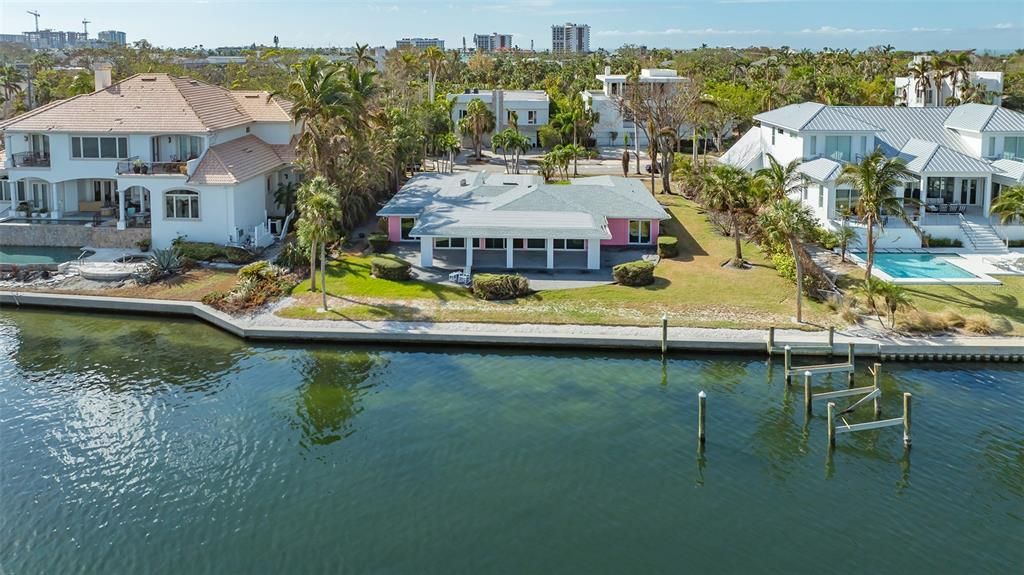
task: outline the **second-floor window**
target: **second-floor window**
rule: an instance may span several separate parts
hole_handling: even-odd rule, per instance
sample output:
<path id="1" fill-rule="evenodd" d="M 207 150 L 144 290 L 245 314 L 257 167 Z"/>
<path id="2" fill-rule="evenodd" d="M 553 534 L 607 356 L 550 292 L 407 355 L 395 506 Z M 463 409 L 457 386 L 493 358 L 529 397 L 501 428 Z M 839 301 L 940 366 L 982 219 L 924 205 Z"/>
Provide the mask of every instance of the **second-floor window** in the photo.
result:
<path id="1" fill-rule="evenodd" d="M 851 142 L 852 138 L 849 136 L 826 136 L 825 143 L 825 153 L 826 157 L 839 161 L 847 161 L 851 160 Z"/>
<path id="2" fill-rule="evenodd" d="M 528 124 L 536 124 L 537 120 L 537 112 L 535 111 L 528 111 L 528 115 L 527 118 Z"/>
<path id="3" fill-rule="evenodd" d="M 202 152 L 202 138 L 194 136 L 178 136 L 178 160 L 185 161 L 199 157 Z"/>
<path id="4" fill-rule="evenodd" d="M 126 137 L 72 137 L 72 158 L 79 159 L 128 159 L 128 143 Z"/>
<path id="5" fill-rule="evenodd" d="M 1013 137 L 1009 136 L 1004 138 L 1003 158 L 1019 159 L 1018 160 L 1024 159 L 1024 137 Z"/>

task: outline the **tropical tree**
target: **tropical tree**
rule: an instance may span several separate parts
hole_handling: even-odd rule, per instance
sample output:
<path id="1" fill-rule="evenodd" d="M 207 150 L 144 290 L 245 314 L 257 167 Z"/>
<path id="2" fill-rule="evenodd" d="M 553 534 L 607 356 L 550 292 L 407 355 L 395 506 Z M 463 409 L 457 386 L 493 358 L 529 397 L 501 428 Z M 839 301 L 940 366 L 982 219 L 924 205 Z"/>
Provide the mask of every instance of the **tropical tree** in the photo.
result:
<path id="1" fill-rule="evenodd" d="M 323 308 L 327 310 L 326 285 L 326 245 L 337 237 L 335 226 L 341 215 L 338 200 L 338 189 L 321 176 L 317 176 L 302 185 L 299 191 L 299 208 L 302 215 L 297 223 L 300 241 L 310 247 L 310 270 L 311 284 L 310 291 L 316 291 L 316 267 L 317 251 L 319 247 L 321 277 L 321 287 Z"/>
<path id="2" fill-rule="evenodd" d="M 762 201 L 766 204 L 771 204 L 789 198 L 793 195 L 799 193 L 807 184 L 807 177 L 797 169 L 802 162 L 798 157 L 785 165 L 780 164 L 772 154 L 766 154 L 770 165 L 755 172 L 755 178 L 759 184 L 759 189 L 764 195 Z"/>
<path id="3" fill-rule="evenodd" d="M 910 78 L 914 79 L 916 83 L 916 95 L 920 100 L 925 95 L 928 88 L 932 86 L 932 78 L 930 62 L 922 58 L 918 61 L 912 62 L 908 68 L 907 72 Z"/>
<path id="4" fill-rule="evenodd" d="M 278 185 L 274 192 L 274 200 L 276 205 L 283 208 L 286 214 L 290 214 L 292 210 L 299 187 L 297 183 L 292 182 L 282 183 Z"/>
<path id="5" fill-rule="evenodd" d="M 346 101 L 346 90 L 338 67 L 317 56 L 312 56 L 295 66 L 293 79 L 282 93 L 293 103 L 290 113 L 295 122 L 302 124 L 302 131 L 298 143 L 298 148 L 309 168 L 314 174 L 325 175 L 331 172 L 330 166 L 333 155 L 329 148 L 334 132 L 332 121 L 340 112 Z"/>
<path id="6" fill-rule="evenodd" d="M 478 98 L 474 98 L 467 105 L 466 115 L 459 122 L 459 129 L 462 134 L 471 138 L 476 159 L 481 160 L 481 155 L 483 138 L 485 134 L 494 130 L 495 126 L 495 118 L 493 113 L 489 110 L 484 102 Z"/>
<path id="7" fill-rule="evenodd" d="M 1012 221 L 1020 221 L 1024 220 L 1024 185 L 1018 185 L 1016 186 L 1002 188 L 998 197 L 992 205 L 990 209 L 991 213 L 999 217 L 1000 223 L 1004 225 Z"/>
<path id="8" fill-rule="evenodd" d="M 438 152 L 445 161 L 442 161 L 442 172 L 451 173 L 453 169 L 455 155 L 460 151 L 460 142 L 458 136 L 450 132 L 446 132 L 435 136 L 434 146 Z"/>
<path id="9" fill-rule="evenodd" d="M 943 54 L 937 53 L 932 55 L 929 64 L 935 90 L 935 102 L 937 106 L 941 101 L 944 79 L 950 76 L 950 63 Z"/>
<path id="10" fill-rule="evenodd" d="M 0 67 L 0 89 L 2 89 L 4 98 L 9 100 L 16 94 L 22 90 L 21 86 L 26 80 L 24 73 L 18 68 L 12 64 L 6 64 Z"/>
<path id="11" fill-rule="evenodd" d="M 949 68 L 948 75 L 951 81 L 953 88 L 953 92 L 952 97 L 957 100 L 957 103 L 962 103 L 963 91 L 963 87 L 969 84 L 972 59 L 970 52 L 961 52 L 950 55 L 947 61 Z"/>
<path id="12" fill-rule="evenodd" d="M 897 311 L 913 308 L 913 302 L 907 290 L 903 287 L 894 283 L 882 281 L 881 286 L 880 295 L 887 310 L 890 323 L 890 329 L 895 329 Z"/>
<path id="13" fill-rule="evenodd" d="M 427 63 L 428 81 L 428 101 L 433 102 L 435 99 L 435 89 L 438 76 L 442 71 L 446 61 L 444 52 L 439 48 L 435 46 L 430 46 L 425 51 L 423 56 Z"/>
<path id="14" fill-rule="evenodd" d="M 804 206 L 799 202 L 785 197 L 771 203 L 770 207 L 759 215 L 759 223 L 763 232 L 773 244 L 786 244 L 794 260 L 796 275 L 796 322 L 802 322 L 803 268 L 801 253 L 803 241 L 814 233 L 815 227 L 814 217 L 809 208 Z"/>
<path id="15" fill-rule="evenodd" d="M 361 71 L 368 70 L 375 68 L 377 63 L 375 58 L 371 52 L 368 44 L 362 44 L 356 43 L 353 49 L 347 55 L 347 60 L 350 65 Z"/>
<path id="16" fill-rule="evenodd" d="M 94 92 L 95 84 L 94 79 L 92 75 L 85 71 L 84 71 L 77 74 L 69 86 L 68 91 L 68 96 L 87 94 Z"/>
<path id="17" fill-rule="evenodd" d="M 745 214 L 751 213 L 756 201 L 752 193 L 751 176 L 743 170 L 726 164 L 718 164 L 707 173 L 702 194 L 702 199 L 708 208 L 724 213 L 728 216 L 730 225 L 730 234 L 734 238 L 735 250 L 734 256 L 730 262 L 733 267 L 740 268 L 744 266 L 740 228 L 741 217 Z"/>
<path id="18" fill-rule="evenodd" d="M 840 247 L 841 255 L 841 262 L 846 263 L 846 257 L 849 247 L 854 246 L 859 242 L 859 237 L 855 229 L 849 226 L 845 218 L 844 219 L 841 226 L 836 230 L 832 234 L 833 241 Z"/>
<path id="19" fill-rule="evenodd" d="M 874 227 L 884 230 L 883 214 L 903 220 L 911 229 L 920 234 L 919 230 L 911 221 L 905 207 L 920 204 L 917 200 L 896 195 L 893 189 L 902 188 L 905 181 L 914 178 L 901 157 L 887 158 L 879 148 L 859 162 L 845 165 L 837 182 L 838 186 L 849 185 L 860 195 L 853 209 L 853 213 L 866 228 L 866 277 L 870 279 L 874 260 Z"/>

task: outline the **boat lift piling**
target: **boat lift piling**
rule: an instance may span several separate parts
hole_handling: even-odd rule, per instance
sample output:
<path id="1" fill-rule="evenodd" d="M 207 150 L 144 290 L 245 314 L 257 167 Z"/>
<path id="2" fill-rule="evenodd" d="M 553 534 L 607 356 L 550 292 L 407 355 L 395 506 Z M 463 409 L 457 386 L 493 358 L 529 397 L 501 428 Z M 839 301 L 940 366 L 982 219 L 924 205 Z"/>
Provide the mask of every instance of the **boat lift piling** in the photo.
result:
<path id="1" fill-rule="evenodd" d="M 855 424 L 849 424 L 844 419 L 842 425 L 836 426 L 835 403 L 831 402 L 827 405 L 828 419 L 828 440 L 830 449 L 835 446 L 835 435 L 902 425 L 904 430 L 903 437 L 904 446 L 909 449 L 911 445 L 911 415 L 912 393 L 903 393 L 903 407 L 904 411 L 902 417 Z"/>

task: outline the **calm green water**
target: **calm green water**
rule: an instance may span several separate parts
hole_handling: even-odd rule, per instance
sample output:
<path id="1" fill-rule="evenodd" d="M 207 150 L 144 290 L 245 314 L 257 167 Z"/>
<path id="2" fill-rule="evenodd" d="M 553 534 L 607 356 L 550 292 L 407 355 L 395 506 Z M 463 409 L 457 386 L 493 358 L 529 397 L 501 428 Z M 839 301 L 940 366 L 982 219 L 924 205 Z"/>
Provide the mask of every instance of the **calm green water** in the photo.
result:
<path id="1" fill-rule="evenodd" d="M 0 246 L 0 264 L 14 264 L 18 265 L 31 264 L 58 264 L 77 259 L 81 254 L 81 249 L 72 247 Z"/>
<path id="2" fill-rule="evenodd" d="M 1019 365 L 888 365 L 884 382 L 886 415 L 895 415 L 903 390 L 915 394 L 915 444 L 907 458 L 897 428 L 842 436 L 833 458 L 827 458 L 824 417 L 819 414 L 805 426 L 800 394 L 785 392 L 780 371 L 753 357 L 689 357 L 662 363 L 648 356 L 314 347 L 251 346 L 198 323 L 0 310 L 0 567 L 4 574 L 66 573 L 823 573 L 1020 573 L 1024 558 L 1024 372 Z M 708 449 L 701 459 L 695 449 L 696 391 L 708 390 Z"/>

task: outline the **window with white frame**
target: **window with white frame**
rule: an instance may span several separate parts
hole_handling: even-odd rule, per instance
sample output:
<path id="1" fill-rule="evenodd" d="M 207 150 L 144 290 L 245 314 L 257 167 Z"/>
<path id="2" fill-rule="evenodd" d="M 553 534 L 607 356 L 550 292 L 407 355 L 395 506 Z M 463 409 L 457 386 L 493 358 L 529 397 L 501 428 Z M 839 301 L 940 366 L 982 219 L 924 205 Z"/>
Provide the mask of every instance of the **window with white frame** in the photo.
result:
<path id="1" fill-rule="evenodd" d="M 581 239 L 554 239 L 553 241 L 555 250 L 576 251 L 581 251 L 585 249 L 585 240 Z"/>
<path id="2" fill-rule="evenodd" d="M 1004 138 L 1003 158 L 1020 160 L 1024 160 L 1024 137 L 1008 136 Z"/>
<path id="3" fill-rule="evenodd" d="M 851 136 L 826 136 L 825 141 L 825 156 L 837 161 L 849 161 L 852 159 L 851 152 Z"/>
<path id="4" fill-rule="evenodd" d="M 178 136 L 178 152 L 177 156 L 180 161 L 185 161 L 199 157 L 202 152 L 202 138 L 195 136 Z"/>
<path id="5" fill-rule="evenodd" d="M 532 110 L 527 112 L 527 123 L 532 125 L 537 123 L 537 112 Z"/>
<path id="6" fill-rule="evenodd" d="M 72 144 L 72 158 L 77 159 L 128 159 L 128 139 L 124 137 L 85 137 L 73 136 L 71 140 Z"/>
<path id="7" fill-rule="evenodd" d="M 513 249 L 540 250 L 546 249 L 546 240 L 542 238 L 536 238 L 522 239 L 513 239 Z"/>
<path id="8" fill-rule="evenodd" d="M 989 145 L 989 157 L 996 157 L 996 137 L 989 137 L 988 141 Z"/>
<path id="9" fill-rule="evenodd" d="M 172 219 L 199 219 L 200 215 L 199 206 L 199 193 L 187 190 L 173 190 L 165 193 L 165 218 Z"/>
<path id="10" fill-rule="evenodd" d="M 506 238 L 486 238 L 484 241 L 484 249 L 505 249 L 506 245 Z"/>
<path id="11" fill-rule="evenodd" d="M 647 244 L 651 243 L 652 237 L 652 231 L 651 221 L 647 220 L 629 220 L 629 234 L 628 243 L 633 244 Z"/>
<path id="12" fill-rule="evenodd" d="M 447 238 L 443 238 L 437 237 L 434 241 L 435 248 L 445 249 L 454 248 L 465 248 L 465 238 L 461 237 Z"/>

